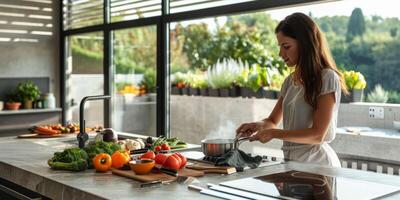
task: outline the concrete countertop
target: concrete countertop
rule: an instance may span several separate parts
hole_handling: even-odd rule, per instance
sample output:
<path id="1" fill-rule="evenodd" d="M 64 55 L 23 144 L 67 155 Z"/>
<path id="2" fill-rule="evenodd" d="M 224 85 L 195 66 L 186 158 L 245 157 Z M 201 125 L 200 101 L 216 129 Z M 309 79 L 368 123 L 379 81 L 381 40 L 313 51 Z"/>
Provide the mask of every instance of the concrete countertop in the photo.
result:
<path id="1" fill-rule="evenodd" d="M 400 134 L 399 130 L 391 129 L 374 128 L 366 127 L 351 126 L 347 126 L 345 127 L 341 127 L 337 128 L 337 133 L 342 134 L 346 134 L 363 136 L 378 137 L 389 138 L 396 139 L 400 139 Z"/>
<path id="2" fill-rule="evenodd" d="M 180 185 L 176 183 L 150 188 L 139 188 L 139 182 L 126 178 L 112 175 L 111 172 L 105 173 L 97 173 L 93 170 L 87 170 L 83 172 L 78 172 L 58 171 L 50 169 L 47 164 L 47 160 L 52 157 L 53 153 L 61 150 L 72 145 L 70 141 L 75 137 L 71 137 L 52 139 L 17 139 L 14 137 L 4 137 L 0 139 L 0 177 L 39 193 L 52 199 L 133 199 L 140 196 L 141 200 L 150 199 L 212 199 L 212 197 L 206 196 L 194 191 L 189 191 L 186 185 Z M 207 174 L 206 176 L 197 179 L 200 185 L 205 187 L 207 183 L 212 183 L 217 184 L 224 181 L 275 173 L 291 170 L 297 170 L 333 176 L 345 177 L 392 185 L 400 187 L 400 177 L 355 170 L 349 169 L 333 168 L 329 168 L 313 165 L 289 162 L 284 164 L 269 166 L 230 175 Z M 400 199 L 400 193 L 395 196 L 393 196 L 389 199 Z"/>
<path id="3" fill-rule="evenodd" d="M 398 145 L 400 141 L 400 134 L 397 130 L 362 127 L 353 126 L 351 127 L 341 127 L 337 128 L 337 132 L 335 140 L 331 141 L 331 145 L 336 152 L 343 157 L 367 158 L 370 160 L 376 160 L 381 162 L 392 163 L 396 164 L 400 163 L 400 159 L 398 149 Z"/>

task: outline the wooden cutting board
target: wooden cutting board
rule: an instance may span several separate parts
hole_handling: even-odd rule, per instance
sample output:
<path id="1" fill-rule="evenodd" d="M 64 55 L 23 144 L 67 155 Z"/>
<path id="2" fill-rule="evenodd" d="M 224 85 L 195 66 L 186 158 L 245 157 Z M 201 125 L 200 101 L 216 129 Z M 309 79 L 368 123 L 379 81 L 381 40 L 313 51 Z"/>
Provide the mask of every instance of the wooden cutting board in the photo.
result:
<path id="1" fill-rule="evenodd" d="M 26 134 L 18 135 L 17 138 L 53 138 L 66 136 L 68 134 L 57 134 L 49 135 L 45 135 L 34 133 L 28 133 L 30 134 Z"/>
<path id="2" fill-rule="evenodd" d="M 211 164 L 200 162 L 193 162 L 193 163 L 186 165 L 186 168 L 190 169 L 203 171 L 205 173 L 212 173 L 229 174 L 235 173 L 237 172 L 235 167 L 223 166 L 215 166 Z"/>
<path id="3" fill-rule="evenodd" d="M 112 168 L 111 170 L 113 174 L 130 178 L 139 181 L 144 182 L 161 181 L 165 181 L 174 180 L 178 178 L 173 176 L 172 176 L 162 173 L 151 173 L 143 175 L 139 175 L 130 170 L 124 170 L 114 169 Z M 185 169 L 185 168 L 178 171 L 178 176 L 184 176 L 199 177 L 204 175 L 204 172 L 196 170 L 188 169 Z"/>

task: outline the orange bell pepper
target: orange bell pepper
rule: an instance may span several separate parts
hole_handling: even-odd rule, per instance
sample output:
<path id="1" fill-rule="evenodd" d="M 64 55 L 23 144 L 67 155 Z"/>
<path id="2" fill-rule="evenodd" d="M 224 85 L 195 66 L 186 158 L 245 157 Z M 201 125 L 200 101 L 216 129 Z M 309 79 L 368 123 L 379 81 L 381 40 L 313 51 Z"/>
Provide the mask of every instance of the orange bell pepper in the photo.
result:
<path id="1" fill-rule="evenodd" d="M 117 151 L 113 153 L 111 157 L 112 161 L 112 167 L 117 169 L 122 167 L 130 161 L 130 155 L 124 151 Z"/>
<path id="2" fill-rule="evenodd" d="M 109 170 L 112 165 L 112 161 L 111 156 L 105 153 L 102 153 L 95 156 L 92 161 L 93 163 L 94 168 L 99 172 L 105 172 Z"/>

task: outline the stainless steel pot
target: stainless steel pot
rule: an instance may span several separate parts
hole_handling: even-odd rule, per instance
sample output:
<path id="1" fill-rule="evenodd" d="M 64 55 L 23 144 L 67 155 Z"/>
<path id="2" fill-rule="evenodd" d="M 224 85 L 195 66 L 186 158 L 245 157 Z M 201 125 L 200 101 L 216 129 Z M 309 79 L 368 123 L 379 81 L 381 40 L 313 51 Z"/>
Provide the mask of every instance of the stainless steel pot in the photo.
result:
<path id="1" fill-rule="evenodd" d="M 242 137 L 244 138 L 234 139 L 205 139 L 201 141 L 201 144 L 202 150 L 205 156 L 213 156 L 217 157 L 221 156 L 226 153 L 232 149 L 236 149 L 239 148 L 240 142 L 244 141 L 249 139 L 249 137 Z"/>

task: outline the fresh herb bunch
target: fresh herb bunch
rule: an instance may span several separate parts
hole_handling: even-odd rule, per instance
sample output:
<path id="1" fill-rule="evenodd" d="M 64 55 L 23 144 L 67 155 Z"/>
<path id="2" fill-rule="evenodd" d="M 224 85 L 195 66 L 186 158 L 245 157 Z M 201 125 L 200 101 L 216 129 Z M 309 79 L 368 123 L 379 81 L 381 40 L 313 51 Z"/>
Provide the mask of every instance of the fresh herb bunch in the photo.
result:
<path id="1" fill-rule="evenodd" d="M 16 91 L 16 93 L 20 101 L 30 100 L 34 101 L 38 99 L 40 96 L 40 91 L 37 85 L 30 81 L 28 82 L 22 82 L 18 84 Z"/>

